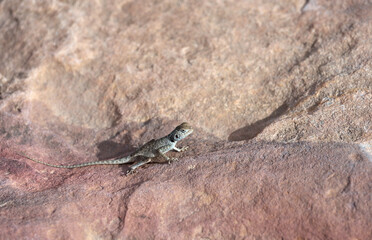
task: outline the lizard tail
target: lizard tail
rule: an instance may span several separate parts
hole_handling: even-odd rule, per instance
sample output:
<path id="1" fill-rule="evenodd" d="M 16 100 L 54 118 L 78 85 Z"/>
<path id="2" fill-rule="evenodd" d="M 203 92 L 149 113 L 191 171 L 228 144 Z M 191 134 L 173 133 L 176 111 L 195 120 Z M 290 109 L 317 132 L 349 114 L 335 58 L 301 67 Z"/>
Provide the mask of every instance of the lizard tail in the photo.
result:
<path id="1" fill-rule="evenodd" d="M 123 158 L 111 160 L 102 161 L 98 161 L 85 163 L 73 165 L 55 165 L 43 162 L 32 158 L 26 155 L 21 153 L 17 153 L 17 154 L 30 160 L 47 166 L 58 168 L 76 168 L 89 166 L 96 165 L 105 165 L 122 164 L 130 162 L 132 157 L 130 156 L 125 157 Z"/>

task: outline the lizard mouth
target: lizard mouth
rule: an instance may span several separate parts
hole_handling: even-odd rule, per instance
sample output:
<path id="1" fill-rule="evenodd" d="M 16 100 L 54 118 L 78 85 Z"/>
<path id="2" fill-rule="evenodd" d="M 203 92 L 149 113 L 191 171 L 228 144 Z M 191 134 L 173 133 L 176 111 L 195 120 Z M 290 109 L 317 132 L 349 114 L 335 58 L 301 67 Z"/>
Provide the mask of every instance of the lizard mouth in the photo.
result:
<path id="1" fill-rule="evenodd" d="M 191 127 L 189 130 L 188 128 L 187 135 L 190 135 L 193 131 L 193 129 Z"/>

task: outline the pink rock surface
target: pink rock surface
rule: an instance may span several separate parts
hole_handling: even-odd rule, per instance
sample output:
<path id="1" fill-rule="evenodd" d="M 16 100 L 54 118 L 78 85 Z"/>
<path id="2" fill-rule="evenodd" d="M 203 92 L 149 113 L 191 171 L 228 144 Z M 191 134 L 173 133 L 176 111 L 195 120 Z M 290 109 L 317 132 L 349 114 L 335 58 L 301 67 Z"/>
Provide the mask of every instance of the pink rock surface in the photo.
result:
<path id="1" fill-rule="evenodd" d="M 2 0 L 0 7 L 0 239 L 372 239 L 372 132 L 372 72 L 371 65 L 372 5 L 365 0 L 341 1 L 310 0 L 274 1 L 121 1 L 36 1 Z M 191 122 L 195 132 L 179 144 L 191 146 L 186 153 L 169 153 L 181 160 L 171 165 L 153 164 L 140 169 L 134 176 L 123 176 L 129 166 L 101 166 L 71 170 L 50 168 L 30 161 L 15 154 L 20 151 L 40 160 L 54 164 L 69 164 L 108 159 L 127 155 L 137 147 L 154 138 L 162 137 L 183 121 Z"/>
<path id="2" fill-rule="evenodd" d="M 170 165 L 153 164 L 128 177 L 122 175 L 125 167 L 109 166 L 70 170 L 56 170 L 29 163 L 15 161 L 7 149 L 2 149 L 1 169 L 3 178 L 1 234 L 14 239 L 24 236 L 35 237 L 39 239 L 81 239 L 85 238 L 122 239 L 267 239 L 370 239 L 372 235 L 371 191 L 372 173 L 371 162 L 367 160 L 356 146 L 344 144 L 314 144 L 306 143 L 287 144 L 252 142 L 238 146 L 226 146 L 225 150 L 188 156 L 181 161 Z M 28 176 L 27 183 L 20 184 L 25 176 Z"/>

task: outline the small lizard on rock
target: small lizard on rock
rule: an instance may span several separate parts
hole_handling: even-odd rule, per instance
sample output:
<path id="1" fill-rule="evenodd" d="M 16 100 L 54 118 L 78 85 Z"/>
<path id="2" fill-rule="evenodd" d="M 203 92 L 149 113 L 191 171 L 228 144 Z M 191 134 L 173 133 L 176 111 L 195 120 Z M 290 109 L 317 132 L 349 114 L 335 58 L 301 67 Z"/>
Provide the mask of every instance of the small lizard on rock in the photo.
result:
<path id="1" fill-rule="evenodd" d="M 170 158 L 164 154 L 168 152 L 168 151 L 173 150 L 180 152 L 187 150 L 189 148 L 186 146 L 180 149 L 176 147 L 176 143 L 189 135 L 193 132 L 193 129 L 188 123 L 184 122 L 178 126 L 168 135 L 158 139 L 154 139 L 148 142 L 134 152 L 128 156 L 123 158 L 103 161 L 99 161 L 84 163 L 73 165 L 56 165 L 50 164 L 37 160 L 31 158 L 23 154 L 18 154 L 28 159 L 38 163 L 57 168 L 76 168 L 97 165 L 123 164 L 126 163 L 135 162 L 134 158 L 138 156 L 143 156 L 147 158 L 132 165 L 128 171 L 127 174 L 133 173 L 135 169 L 139 167 L 152 161 L 151 158 L 160 156 L 164 158 L 169 163 L 173 161 L 177 161 L 177 158 Z"/>

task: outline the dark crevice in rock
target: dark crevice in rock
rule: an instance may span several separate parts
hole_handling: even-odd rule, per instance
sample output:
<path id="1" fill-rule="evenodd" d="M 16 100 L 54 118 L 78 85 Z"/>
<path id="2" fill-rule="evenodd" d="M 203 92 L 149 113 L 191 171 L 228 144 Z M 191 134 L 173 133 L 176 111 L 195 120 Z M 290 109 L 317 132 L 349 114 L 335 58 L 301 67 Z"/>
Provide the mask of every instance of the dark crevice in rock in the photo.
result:
<path id="1" fill-rule="evenodd" d="M 119 210 L 119 217 L 120 221 L 117 231 L 116 229 L 116 234 L 113 235 L 117 236 L 118 235 L 124 230 L 125 226 L 126 218 L 128 210 L 128 206 L 132 197 L 133 194 L 139 189 L 140 189 L 141 185 L 147 182 L 145 179 L 144 181 L 140 181 L 130 185 L 124 188 L 118 190 L 116 193 L 120 192 L 123 190 L 127 190 L 127 192 L 121 195 L 120 201 L 124 204 L 119 205 L 121 206 Z"/>
<path id="2" fill-rule="evenodd" d="M 301 8 L 300 10 L 302 15 L 305 11 L 306 6 L 308 6 L 308 5 L 310 1 L 311 0 L 305 0 L 305 2 Z"/>
<path id="3" fill-rule="evenodd" d="M 346 193 L 350 191 L 351 182 L 351 178 L 350 174 L 347 178 L 347 182 L 345 186 L 342 190 L 341 193 Z"/>
<path id="4" fill-rule="evenodd" d="M 289 73 L 291 73 L 295 67 L 300 66 L 302 62 L 304 62 L 306 60 L 315 53 L 316 53 L 319 47 L 317 45 L 318 40 L 316 37 L 311 44 L 311 45 L 305 52 L 301 58 L 295 59 L 295 63 L 291 66 L 289 67 L 288 72 Z"/>
<path id="5" fill-rule="evenodd" d="M 12 22 L 13 20 L 16 24 L 16 28 L 18 29 L 20 24 L 20 22 L 18 18 L 18 17 L 15 16 L 13 11 L 14 10 L 10 8 L 9 11 L 9 16 Z"/>

